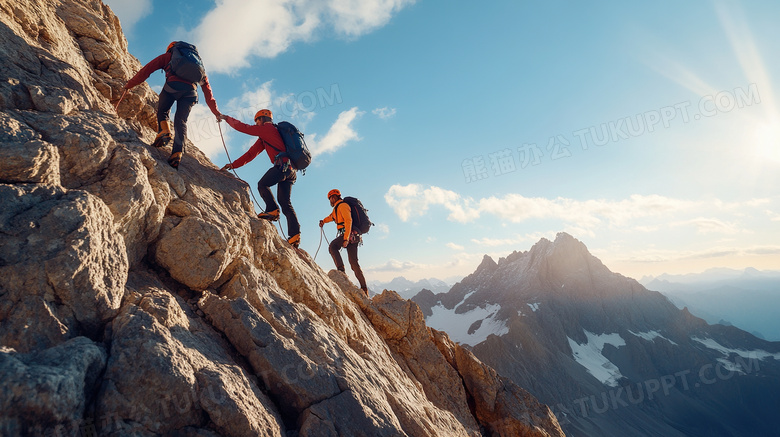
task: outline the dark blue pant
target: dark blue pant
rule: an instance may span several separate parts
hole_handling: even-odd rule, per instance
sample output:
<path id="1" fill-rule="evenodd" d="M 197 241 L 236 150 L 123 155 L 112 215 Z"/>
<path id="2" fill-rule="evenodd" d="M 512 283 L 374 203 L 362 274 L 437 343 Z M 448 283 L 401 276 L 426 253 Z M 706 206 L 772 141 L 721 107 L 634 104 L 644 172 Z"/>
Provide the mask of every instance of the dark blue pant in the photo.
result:
<path id="1" fill-rule="evenodd" d="M 267 171 L 258 183 L 258 190 L 265 203 L 265 211 L 268 212 L 280 209 L 279 208 L 269 187 L 277 184 L 277 196 L 278 200 L 281 205 L 281 210 L 287 220 L 287 226 L 289 237 L 295 236 L 300 233 L 300 226 L 294 209 L 291 202 L 291 189 L 297 178 L 296 171 L 289 167 L 283 172 L 280 166 L 275 165 Z"/>
<path id="2" fill-rule="evenodd" d="M 177 103 L 174 122 L 174 130 L 175 132 L 172 153 L 183 151 L 183 147 L 187 132 L 187 121 L 192 107 L 197 103 L 198 99 L 197 89 L 193 86 L 182 82 L 171 81 L 166 83 L 160 94 L 158 102 L 157 117 L 158 124 L 161 121 L 170 119 L 170 111 L 174 103 Z"/>

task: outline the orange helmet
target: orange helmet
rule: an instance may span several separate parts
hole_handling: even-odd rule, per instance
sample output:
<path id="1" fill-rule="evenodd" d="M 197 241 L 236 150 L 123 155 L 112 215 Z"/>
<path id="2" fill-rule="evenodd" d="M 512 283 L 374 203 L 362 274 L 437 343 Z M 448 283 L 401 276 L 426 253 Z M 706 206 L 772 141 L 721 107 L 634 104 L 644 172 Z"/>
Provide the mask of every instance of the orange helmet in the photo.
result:
<path id="1" fill-rule="evenodd" d="M 272 113 L 270 110 L 266 109 L 260 109 L 255 115 L 254 119 L 257 120 L 259 117 L 264 116 L 272 119 Z"/>
<path id="2" fill-rule="evenodd" d="M 341 194 L 339 190 L 337 189 L 333 189 L 329 191 L 327 196 L 329 200 L 332 196 L 336 195 L 335 196 L 341 197 Z"/>
<path id="3" fill-rule="evenodd" d="M 174 42 L 171 42 L 168 46 L 166 50 L 166 52 L 171 50 L 171 48 L 175 45 L 176 41 L 172 41 Z"/>

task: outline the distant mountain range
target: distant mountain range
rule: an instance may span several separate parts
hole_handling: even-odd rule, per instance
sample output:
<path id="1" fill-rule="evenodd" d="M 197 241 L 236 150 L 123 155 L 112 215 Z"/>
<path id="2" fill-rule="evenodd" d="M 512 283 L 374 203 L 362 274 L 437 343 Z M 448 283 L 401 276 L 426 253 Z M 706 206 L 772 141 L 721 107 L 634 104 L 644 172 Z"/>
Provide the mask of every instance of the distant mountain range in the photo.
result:
<path id="1" fill-rule="evenodd" d="M 761 271 L 751 268 L 743 270 L 713 269 L 699 274 L 677 275 L 663 275 L 656 277 L 644 277 L 641 282 L 649 289 L 662 292 L 679 308 L 687 307 L 692 313 L 704 319 L 709 323 L 731 324 L 768 340 L 780 341 L 780 319 L 777 315 L 777 308 L 780 308 L 780 271 Z"/>
<path id="2" fill-rule="evenodd" d="M 780 279 L 780 271 L 768 270 L 770 271 L 763 271 L 753 268 L 740 269 L 717 268 L 712 268 L 700 273 L 680 274 L 676 275 L 670 274 L 664 274 L 657 276 L 644 276 L 638 281 L 646 286 L 654 282 L 667 282 L 671 283 L 706 286 L 708 284 L 728 282 L 732 283 L 737 282 L 742 283 L 757 280 L 767 279 L 774 280 Z"/>
<path id="3" fill-rule="evenodd" d="M 435 293 L 444 293 L 448 291 L 456 279 L 450 279 L 450 283 L 435 278 L 423 279 L 416 281 L 412 281 L 402 277 L 397 277 L 388 282 L 374 281 L 368 281 L 369 290 L 373 293 L 379 294 L 386 289 L 396 291 L 399 295 L 405 299 L 409 299 L 424 289 L 430 290 Z"/>
<path id="4" fill-rule="evenodd" d="M 588 251 L 584 244 L 563 232 L 553 241 L 542 239 L 527 252 L 515 252 L 496 261 L 486 255 L 477 270 L 443 294 L 425 290 L 412 298 L 421 307 L 429 326 L 447 332 L 453 340 L 469 347 L 482 360 L 552 407 L 567 436 L 780 436 L 780 423 L 775 417 L 780 408 L 780 343 L 765 341 L 735 327 L 711 324 L 676 306 L 660 292 L 648 290 L 637 281 L 612 272 Z"/>

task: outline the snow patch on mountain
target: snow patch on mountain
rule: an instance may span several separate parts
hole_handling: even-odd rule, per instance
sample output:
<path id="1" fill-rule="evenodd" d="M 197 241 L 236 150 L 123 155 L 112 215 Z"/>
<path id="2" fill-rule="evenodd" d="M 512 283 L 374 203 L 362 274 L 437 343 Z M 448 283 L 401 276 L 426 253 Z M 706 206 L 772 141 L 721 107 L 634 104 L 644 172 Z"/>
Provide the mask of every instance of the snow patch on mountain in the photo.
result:
<path id="1" fill-rule="evenodd" d="M 527 305 L 531 308 L 533 312 L 536 312 L 539 308 L 540 303 L 532 303 L 534 304 L 528 303 Z"/>
<path id="2" fill-rule="evenodd" d="M 657 338 L 660 338 L 674 345 L 678 344 L 668 339 L 663 336 L 657 331 L 654 330 L 652 331 L 641 332 L 637 333 L 630 330 L 628 331 L 635 336 L 642 338 L 649 341 L 653 341 Z"/>
<path id="3" fill-rule="evenodd" d="M 776 360 L 780 360 L 780 353 L 773 354 L 763 350 L 754 350 L 734 349 L 723 346 L 713 339 L 709 338 L 702 339 L 693 336 L 691 339 L 702 344 L 708 348 L 722 353 L 723 355 L 728 356 L 733 353 L 748 359 L 756 359 L 763 360 L 767 358 L 772 358 Z"/>
<path id="4" fill-rule="evenodd" d="M 588 331 L 584 331 L 588 339 L 586 343 L 580 344 L 567 336 L 575 360 L 597 379 L 604 384 L 613 387 L 617 387 L 619 379 L 624 378 L 618 367 L 601 354 L 605 344 L 610 344 L 615 347 L 626 346 L 625 340 L 617 333 L 600 335 L 592 333 Z"/>
<path id="5" fill-rule="evenodd" d="M 495 319 L 496 313 L 501 309 L 500 305 L 490 304 L 483 307 L 477 307 L 465 313 L 457 314 L 455 309 L 448 309 L 440 304 L 431 309 L 433 314 L 426 318 L 427 325 L 435 329 L 446 332 L 454 342 L 473 346 L 486 340 L 489 335 L 494 334 L 500 336 L 507 334 L 509 329 L 505 321 Z"/>

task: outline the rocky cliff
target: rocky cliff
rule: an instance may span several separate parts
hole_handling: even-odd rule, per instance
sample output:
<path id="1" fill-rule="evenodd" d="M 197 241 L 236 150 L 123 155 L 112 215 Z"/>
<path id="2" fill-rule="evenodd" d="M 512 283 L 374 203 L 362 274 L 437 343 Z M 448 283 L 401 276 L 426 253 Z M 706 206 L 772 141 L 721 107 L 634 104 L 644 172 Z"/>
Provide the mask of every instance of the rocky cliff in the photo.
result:
<path id="1" fill-rule="evenodd" d="M 129 52 L 119 23 L 108 7 L 96 0 L 0 0 L 0 287 L 0 435 L 383 436 L 563 436 L 551 410 L 440 333 L 427 327 L 419 307 L 388 290 L 369 301 L 341 272 L 324 272 L 308 255 L 289 246 L 269 223 L 255 219 L 248 185 L 220 171 L 191 143 L 178 172 L 165 163 L 170 150 L 152 149 L 156 96 L 145 83 L 129 92 L 115 112 L 123 83 L 142 66 Z"/>

